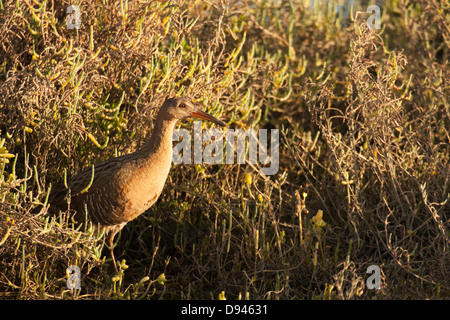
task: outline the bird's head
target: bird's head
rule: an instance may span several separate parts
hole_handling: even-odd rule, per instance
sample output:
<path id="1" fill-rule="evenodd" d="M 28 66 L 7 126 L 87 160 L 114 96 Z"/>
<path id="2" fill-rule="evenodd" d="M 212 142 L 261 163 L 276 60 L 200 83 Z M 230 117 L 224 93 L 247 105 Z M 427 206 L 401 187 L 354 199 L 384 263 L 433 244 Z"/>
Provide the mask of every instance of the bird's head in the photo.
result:
<path id="1" fill-rule="evenodd" d="M 184 98 L 178 97 L 166 99 L 163 104 L 160 111 L 165 115 L 171 118 L 179 120 L 188 117 L 193 117 L 202 119 L 210 121 L 217 124 L 221 126 L 226 126 L 224 122 L 203 111 L 188 100 Z"/>

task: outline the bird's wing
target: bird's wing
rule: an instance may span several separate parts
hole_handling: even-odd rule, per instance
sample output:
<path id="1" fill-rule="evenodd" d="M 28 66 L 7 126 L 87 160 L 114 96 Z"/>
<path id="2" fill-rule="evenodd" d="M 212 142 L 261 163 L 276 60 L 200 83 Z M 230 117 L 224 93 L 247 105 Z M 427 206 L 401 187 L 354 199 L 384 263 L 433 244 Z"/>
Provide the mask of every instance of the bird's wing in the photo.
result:
<path id="1" fill-rule="evenodd" d="M 67 183 L 68 189 L 63 185 L 59 185 L 52 190 L 49 198 L 49 202 L 51 205 L 51 211 L 56 212 L 59 210 L 67 210 L 67 198 L 70 192 L 71 199 L 73 199 L 90 194 L 98 193 L 100 189 L 105 188 L 109 189 L 113 187 L 114 180 L 114 176 L 124 163 L 129 159 L 125 156 L 115 158 L 111 158 L 103 162 L 94 165 L 94 170 L 90 167 L 86 168 L 70 179 Z"/>

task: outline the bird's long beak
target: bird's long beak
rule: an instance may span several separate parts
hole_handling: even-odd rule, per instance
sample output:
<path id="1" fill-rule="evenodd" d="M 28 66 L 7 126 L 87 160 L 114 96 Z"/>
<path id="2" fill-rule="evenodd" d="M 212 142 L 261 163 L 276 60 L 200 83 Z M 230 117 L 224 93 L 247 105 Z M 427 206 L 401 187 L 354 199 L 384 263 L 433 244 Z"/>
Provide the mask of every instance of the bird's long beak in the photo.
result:
<path id="1" fill-rule="evenodd" d="M 190 114 L 190 116 L 206 120 L 210 121 L 224 127 L 226 126 L 226 124 L 220 120 L 205 112 L 199 109 L 197 109 Z"/>

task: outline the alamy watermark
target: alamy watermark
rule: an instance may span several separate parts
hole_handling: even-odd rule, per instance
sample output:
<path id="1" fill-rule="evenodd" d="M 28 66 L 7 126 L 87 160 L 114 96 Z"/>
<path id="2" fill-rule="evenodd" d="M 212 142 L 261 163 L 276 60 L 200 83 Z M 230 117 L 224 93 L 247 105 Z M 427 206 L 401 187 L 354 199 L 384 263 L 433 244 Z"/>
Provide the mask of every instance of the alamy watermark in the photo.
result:
<path id="1" fill-rule="evenodd" d="M 81 25 L 81 13 L 80 9 L 78 5 L 70 5 L 67 9 L 66 13 L 68 14 L 67 18 L 66 23 L 68 29 L 80 29 Z"/>
<path id="2" fill-rule="evenodd" d="M 81 271 L 79 266 L 75 265 L 70 265 L 66 270 L 66 272 L 68 276 L 66 283 L 67 288 L 72 290 L 73 289 L 81 289 Z"/>
<path id="3" fill-rule="evenodd" d="M 381 271 L 379 266 L 377 265 L 370 265 L 367 269 L 366 273 L 371 275 L 367 278 L 366 284 L 367 288 L 372 290 L 375 289 L 380 289 L 381 287 Z"/>
<path id="4" fill-rule="evenodd" d="M 194 121 L 193 154 L 192 151 L 192 141 L 190 132 L 186 129 L 175 130 L 173 134 L 173 141 L 178 142 L 173 148 L 172 157 L 173 164 L 192 164 L 192 154 L 194 164 L 242 164 L 246 163 L 246 156 L 248 153 L 248 163 L 256 165 L 258 161 L 261 166 L 261 172 L 265 175 L 273 175 L 277 173 L 279 169 L 279 129 L 261 129 L 257 130 L 253 129 L 249 129 L 245 131 L 241 129 L 226 129 L 225 135 L 221 130 L 214 128 L 202 131 L 202 121 Z M 225 155 L 224 152 L 224 135 L 226 140 L 225 143 Z M 206 142 L 206 146 L 203 150 L 203 142 Z M 269 141 L 269 131 L 270 133 L 270 144 Z"/>
<path id="5" fill-rule="evenodd" d="M 382 3 L 386 0 L 314 0 L 310 0 L 309 6 L 312 11 L 316 5 L 321 5 L 326 9 L 330 3 L 337 13 L 341 15 L 344 23 L 348 20 L 351 8 L 357 5 L 368 14 L 370 14 L 366 21 L 367 25 L 370 29 L 381 29 L 381 11 Z M 79 5 L 70 5 L 67 9 L 67 15 L 66 24 L 68 29 L 80 29 L 81 25 L 81 13 Z M 375 2 L 375 4 L 369 4 L 369 2 Z"/>
<path id="6" fill-rule="evenodd" d="M 381 10 L 382 4 L 384 0 L 321 0 L 310 0 L 309 8 L 313 11 L 317 4 L 319 7 L 320 5 L 324 8 L 328 8 L 329 6 L 334 7 L 336 13 L 341 15 L 343 23 L 347 23 L 350 13 L 352 7 L 354 8 L 358 7 L 359 10 L 364 10 L 369 16 L 366 20 L 367 26 L 371 29 L 381 29 Z"/>
<path id="7" fill-rule="evenodd" d="M 366 286 L 369 290 L 380 289 L 381 287 L 381 271 L 379 265 L 370 265 L 365 272 L 370 275 L 366 281 Z M 75 265 L 70 265 L 66 270 L 68 277 L 66 284 L 67 288 L 72 290 L 75 289 L 81 289 L 81 271 L 79 266 Z"/>

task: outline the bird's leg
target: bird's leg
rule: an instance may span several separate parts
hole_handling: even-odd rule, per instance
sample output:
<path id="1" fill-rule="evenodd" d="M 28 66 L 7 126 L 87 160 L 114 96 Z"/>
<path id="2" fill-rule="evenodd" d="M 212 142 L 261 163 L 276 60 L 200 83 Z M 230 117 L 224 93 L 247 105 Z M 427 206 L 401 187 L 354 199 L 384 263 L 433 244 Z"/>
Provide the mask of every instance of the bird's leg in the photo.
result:
<path id="1" fill-rule="evenodd" d="M 114 232 L 110 232 L 107 237 L 106 242 L 106 244 L 110 252 L 110 255 L 112 259 L 115 272 L 118 273 L 118 270 L 116 262 L 114 255 L 114 238 L 116 233 Z"/>

